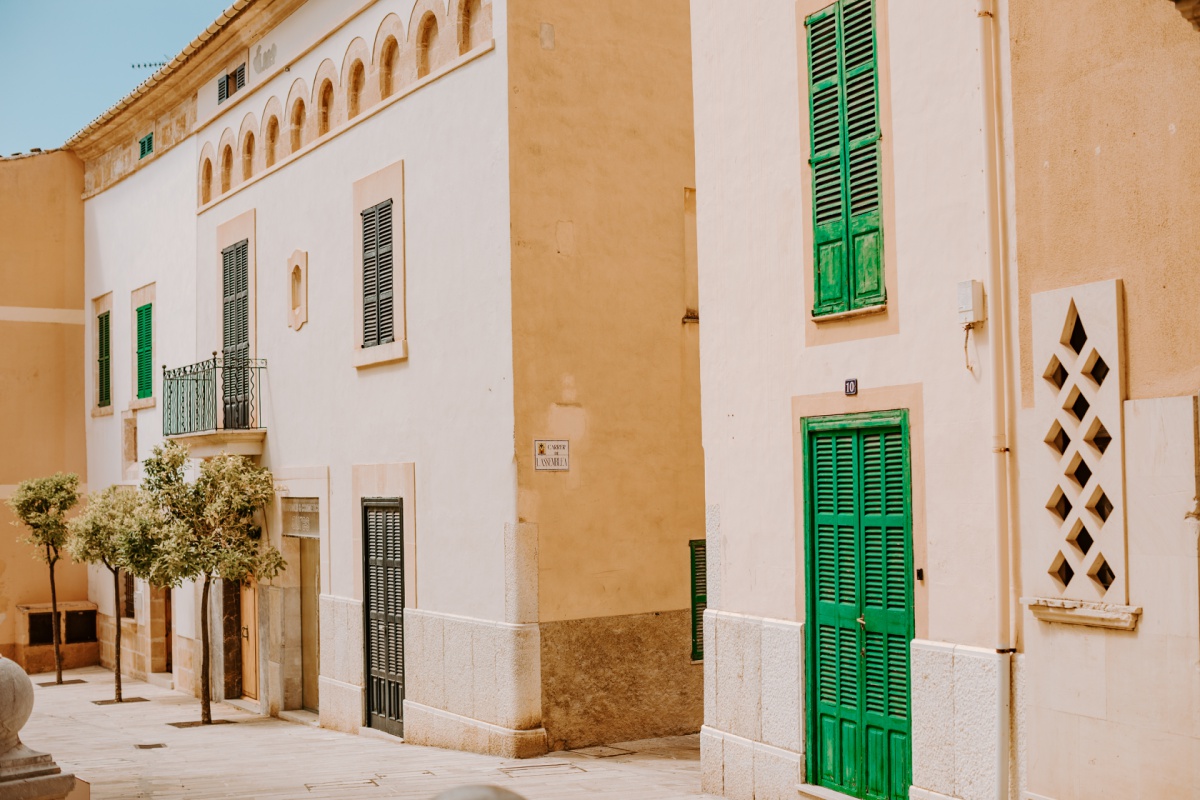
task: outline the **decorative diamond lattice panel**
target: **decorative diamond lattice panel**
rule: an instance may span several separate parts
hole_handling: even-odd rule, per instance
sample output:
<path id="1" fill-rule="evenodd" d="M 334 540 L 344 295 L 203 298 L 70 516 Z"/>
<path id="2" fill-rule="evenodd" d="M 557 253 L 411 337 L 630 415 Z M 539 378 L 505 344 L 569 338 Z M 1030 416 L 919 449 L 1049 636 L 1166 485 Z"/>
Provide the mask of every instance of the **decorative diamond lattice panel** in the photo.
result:
<path id="1" fill-rule="evenodd" d="M 1041 441 L 1028 440 L 1023 466 L 1030 470 L 1045 509 L 1031 516 L 1027 569 L 1034 593 L 1042 596 L 1122 604 L 1127 603 L 1123 444 L 1123 296 L 1120 281 L 1109 281 L 1036 294 L 1032 298 L 1035 383 L 1034 431 Z"/>

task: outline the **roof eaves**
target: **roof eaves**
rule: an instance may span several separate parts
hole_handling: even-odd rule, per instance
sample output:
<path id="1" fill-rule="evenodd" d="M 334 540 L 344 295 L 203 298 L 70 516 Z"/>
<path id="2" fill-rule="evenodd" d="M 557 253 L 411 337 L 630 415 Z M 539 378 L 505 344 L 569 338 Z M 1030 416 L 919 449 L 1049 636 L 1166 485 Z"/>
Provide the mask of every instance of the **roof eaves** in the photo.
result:
<path id="1" fill-rule="evenodd" d="M 62 145 L 63 150 L 73 148 L 103 125 L 110 121 L 157 85 L 166 79 L 185 64 L 210 41 L 247 8 L 261 0 L 236 0 L 208 27 L 167 64 L 140 84 L 135 89 L 82 129 L 73 135 Z"/>

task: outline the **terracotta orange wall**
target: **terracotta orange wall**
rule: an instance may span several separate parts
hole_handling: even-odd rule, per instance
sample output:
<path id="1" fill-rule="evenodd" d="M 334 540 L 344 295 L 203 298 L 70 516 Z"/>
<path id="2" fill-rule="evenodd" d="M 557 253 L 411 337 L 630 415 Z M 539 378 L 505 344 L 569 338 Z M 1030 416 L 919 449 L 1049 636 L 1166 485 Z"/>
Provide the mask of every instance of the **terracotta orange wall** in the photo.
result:
<path id="1" fill-rule="evenodd" d="M 86 482 L 84 427 L 85 412 L 83 351 L 85 330 L 83 286 L 83 173 L 81 163 L 70 153 L 57 152 L 17 159 L 0 159 L 0 443 L 0 501 L 7 499 L 19 481 L 60 471 L 76 472 Z M 48 568 L 33 558 L 32 548 L 20 541 L 26 529 L 11 526 L 13 517 L 6 504 L 0 503 L 0 651 L 8 653 L 15 638 L 15 604 L 49 602 Z M 63 560 L 56 569 L 59 600 L 87 600 L 87 568 Z M 63 319 L 62 309 L 75 312 L 73 321 L 27 321 L 33 319 Z"/>
<path id="2" fill-rule="evenodd" d="M 685 244 L 685 188 L 694 187 L 689 12 L 687 0 L 633 0 L 564 4 L 555 0 L 514 0 L 509 3 L 512 274 L 515 425 L 520 521 L 538 524 L 540 618 L 542 622 L 688 608 L 689 602 L 689 539 L 704 537 L 703 462 L 700 433 L 697 324 L 682 321 L 695 293 L 695 265 Z M 570 439 L 570 472 L 535 472 L 532 441 L 543 438 Z"/>
<path id="3" fill-rule="evenodd" d="M 1168 0 L 1072 0 L 1010 0 L 1018 258 L 1022 404 L 1032 404 L 1031 379 L 1045 366 L 1032 364 L 1030 304 L 1031 293 L 1119 277 L 1125 284 L 1129 397 L 1134 398 L 1180 395 L 1200 388 L 1200 252 L 1195 241 L 1200 225 L 1200 206 L 1195 200 L 1200 181 L 1200 94 L 1195 90 L 1200 69 L 1200 35 Z"/>

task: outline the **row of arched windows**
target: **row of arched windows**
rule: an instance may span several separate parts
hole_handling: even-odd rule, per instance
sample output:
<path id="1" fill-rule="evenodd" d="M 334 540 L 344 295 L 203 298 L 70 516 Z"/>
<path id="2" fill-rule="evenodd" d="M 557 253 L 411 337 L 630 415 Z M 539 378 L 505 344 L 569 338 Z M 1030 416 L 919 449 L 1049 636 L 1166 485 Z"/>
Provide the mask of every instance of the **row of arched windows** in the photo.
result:
<path id="1" fill-rule="evenodd" d="M 397 15 L 389 14 L 379 27 L 373 51 L 362 38 L 356 38 L 347 49 L 341 74 L 329 58 L 318 67 L 314 81 L 317 90 L 310 95 L 303 79 L 295 80 L 284 105 L 274 96 L 265 105 L 260 126 L 253 113 L 247 114 L 237 137 L 231 129 L 224 130 L 216 147 L 207 142 L 201 152 L 199 201 L 202 206 L 292 154 L 401 89 L 421 79 L 491 38 L 491 5 L 479 0 L 459 0 L 453 10 L 455 37 L 440 36 L 439 31 L 446 29 L 441 0 L 418 0 L 407 34 Z M 316 114 L 307 113 L 310 103 Z M 280 141 L 283 129 L 287 137 Z"/>

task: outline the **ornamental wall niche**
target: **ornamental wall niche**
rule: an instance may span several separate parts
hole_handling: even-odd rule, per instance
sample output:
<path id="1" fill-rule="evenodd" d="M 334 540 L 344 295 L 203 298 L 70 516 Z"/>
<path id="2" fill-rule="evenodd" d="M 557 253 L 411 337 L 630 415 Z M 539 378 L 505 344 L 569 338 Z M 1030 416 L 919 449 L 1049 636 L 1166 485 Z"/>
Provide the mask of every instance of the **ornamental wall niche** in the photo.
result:
<path id="1" fill-rule="evenodd" d="M 1032 300 L 1035 402 L 1021 464 L 1031 472 L 1023 500 L 1035 507 L 1026 516 L 1026 585 L 1033 597 L 1023 599 L 1037 617 L 1058 622 L 1071 621 L 1106 627 L 1133 627 L 1137 611 L 1128 607 L 1123 403 L 1125 396 L 1123 287 L 1117 280 L 1034 294 Z"/>

